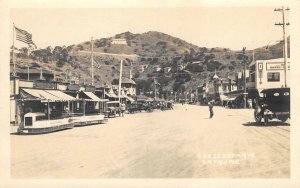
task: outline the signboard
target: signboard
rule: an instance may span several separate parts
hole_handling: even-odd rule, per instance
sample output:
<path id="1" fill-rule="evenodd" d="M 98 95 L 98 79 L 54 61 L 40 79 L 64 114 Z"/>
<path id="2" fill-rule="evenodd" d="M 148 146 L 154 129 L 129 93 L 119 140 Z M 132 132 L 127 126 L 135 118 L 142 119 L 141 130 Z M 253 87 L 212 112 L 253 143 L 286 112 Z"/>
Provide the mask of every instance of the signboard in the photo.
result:
<path id="1" fill-rule="evenodd" d="M 69 91 L 79 91 L 80 87 L 78 84 L 69 84 L 67 87 Z"/>
<path id="2" fill-rule="evenodd" d="M 277 62 L 273 62 L 271 63 L 266 63 L 266 69 L 269 70 L 284 70 L 284 63 Z"/>
<path id="3" fill-rule="evenodd" d="M 86 86 L 85 89 L 86 92 L 95 92 L 95 87 L 93 86 Z"/>
<path id="4" fill-rule="evenodd" d="M 284 63 L 282 62 L 269 62 L 271 63 L 266 63 L 266 69 L 269 70 L 284 70 Z M 288 61 L 287 66 L 287 70 L 290 70 L 290 65 Z"/>
<path id="5" fill-rule="evenodd" d="M 33 88 L 48 89 L 54 89 L 54 84 L 50 82 L 48 82 L 36 80 L 33 84 Z"/>
<path id="6" fill-rule="evenodd" d="M 258 70 L 261 71 L 263 70 L 263 63 L 258 63 Z"/>

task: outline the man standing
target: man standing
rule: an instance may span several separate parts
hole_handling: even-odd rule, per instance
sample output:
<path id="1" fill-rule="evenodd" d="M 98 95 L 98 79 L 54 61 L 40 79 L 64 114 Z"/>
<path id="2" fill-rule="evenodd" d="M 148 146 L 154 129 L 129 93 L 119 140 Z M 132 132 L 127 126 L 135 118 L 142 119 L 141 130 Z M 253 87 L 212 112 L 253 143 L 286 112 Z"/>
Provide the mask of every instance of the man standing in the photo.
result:
<path id="1" fill-rule="evenodd" d="M 212 99 L 210 102 L 209 100 L 208 107 L 209 105 L 210 118 L 212 118 L 214 114 L 213 111 L 213 104 L 214 106 L 213 102 L 214 103 Z"/>
<path id="2" fill-rule="evenodd" d="M 250 109 L 254 108 L 252 106 L 252 99 L 248 99 L 248 105 Z"/>
<path id="3" fill-rule="evenodd" d="M 123 103 L 125 102 L 121 103 L 121 108 L 120 108 L 122 116 L 123 117 L 124 117 L 124 113 L 126 109 L 125 103 Z"/>

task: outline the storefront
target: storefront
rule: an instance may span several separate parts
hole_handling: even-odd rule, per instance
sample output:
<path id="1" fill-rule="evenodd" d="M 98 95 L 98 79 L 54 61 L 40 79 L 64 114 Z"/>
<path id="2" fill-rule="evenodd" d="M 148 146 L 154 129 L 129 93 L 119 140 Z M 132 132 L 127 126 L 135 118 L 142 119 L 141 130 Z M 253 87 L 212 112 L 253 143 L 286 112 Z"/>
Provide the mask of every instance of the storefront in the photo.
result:
<path id="1" fill-rule="evenodd" d="M 20 88 L 20 98 L 17 102 L 17 113 L 18 117 L 21 121 L 19 124 L 19 132 L 28 133 L 42 133 L 55 131 L 68 128 L 73 128 L 74 125 L 71 118 L 72 114 L 70 105 L 73 102 L 77 99 L 60 91 L 47 89 L 46 90 L 29 88 Z"/>
<path id="2" fill-rule="evenodd" d="M 104 112 L 106 107 L 105 103 L 109 100 L 98 98 L 94 93 L 85 91 L 80 91 L 77 96 L 78 100 L 74 106 L 75 112 L 73 117 L 73 121 L 75 125 L 76 126 L 87 125 L 101 123 L 106 123 L 107 119 L 104 116 Z"/>

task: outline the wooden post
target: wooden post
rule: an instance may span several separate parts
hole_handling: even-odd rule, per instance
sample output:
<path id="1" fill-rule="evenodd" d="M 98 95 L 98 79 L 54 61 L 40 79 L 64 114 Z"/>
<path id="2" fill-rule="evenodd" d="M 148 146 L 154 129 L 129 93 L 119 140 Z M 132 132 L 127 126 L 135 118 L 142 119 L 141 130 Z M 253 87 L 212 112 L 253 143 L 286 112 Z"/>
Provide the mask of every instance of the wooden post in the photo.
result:
<path id="1" fill-rule="evenodd" d="M 86 105 L 86 103 L 84 99 L 82 99 L 83 101 L 83 115 L 85 115 L 86 111 L 85 109 Z"/>
<path id="2" fill-rule="evenodd" d="M 48 109 L 47 110 L 48 116 L 48 120 L 50 120 L 50 112 L 49 114 L 50 110 L 49 112 L 50 108 L 49 104 L 50 106 L 49 100 L 48 98 L 48 104 L 47 105 Z"/>

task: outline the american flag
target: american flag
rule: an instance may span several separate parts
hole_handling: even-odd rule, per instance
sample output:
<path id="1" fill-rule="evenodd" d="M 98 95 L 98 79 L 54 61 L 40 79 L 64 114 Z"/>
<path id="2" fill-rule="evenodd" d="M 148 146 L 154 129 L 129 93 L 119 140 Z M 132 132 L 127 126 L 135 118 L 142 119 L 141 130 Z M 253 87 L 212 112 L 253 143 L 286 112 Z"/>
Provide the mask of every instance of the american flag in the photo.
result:
<path id="1" fill-rule="evenodd" d="M 25 43 L 29 45 L 34 45 L 35 47 L 35 45 L 32 40 L 32 34 L 31 34 L 24 30 L 20 29 L 16 27 L 15 28 L 16 34 L 16 38 L 17 40 Z"/>

